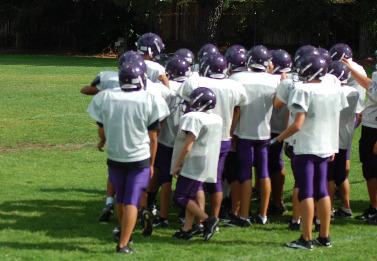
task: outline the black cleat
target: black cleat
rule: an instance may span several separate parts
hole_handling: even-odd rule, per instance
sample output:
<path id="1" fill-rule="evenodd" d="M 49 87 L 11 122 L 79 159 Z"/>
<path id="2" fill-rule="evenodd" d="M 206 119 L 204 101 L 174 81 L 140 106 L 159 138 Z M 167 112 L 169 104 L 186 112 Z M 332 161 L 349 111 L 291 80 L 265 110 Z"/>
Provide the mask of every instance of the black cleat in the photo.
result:
<path id="1" fill-rule="evenodd" d="M 300 229 L 300 223 L 290 221 L 289 224 L 288 228 L 293 231 L 299 231 Z"/>
<path id="2" fill-rule="evenodd" d="M 369 206 L 369 208 L 364 211 L 362 215 L 356 216 L 355 218 L 359 220 L 366 221 L 370 219 L 372 219 L 372 218 L 377 216 L 377 209 L 376 209 L 371 206 Z"/>
<path id="3" fill-rule="evenodd" d="M 350 213 L 345 211 L 341 208 L 337 209 L 334 213 L 334 217 L 345 218 L 351 218 L 352 216 L 352 212 Z"/>
<path id="4" fill-rule="evenodd" d="M 169 224 L 168 220 L 160 217 L 158 217 L 154 219 L 153 224 L 153 228 L 159 227 L 164 228 L 166 228 L 170 225 Z"/>
<path id="5" fill-rule="evenodd" d="M 111 217 L 114 213 L 114 208 L 112 204 L 107 204 L 109 205 L 106 205 L 104 209 L 103 209 L 101 214 L 99 218 L 99 222 L 109 222 Z"/>
<path id="6" fill-rule="evenodd" d="M 330 237 L 318 237 L 314 240 L 314 244 L 317 246 L 328 247 L 328 248 L 332 247 L 332 243 L 331 242 Z"/>
<path id="7" fill-rule="evenodd" d="M 217 225 L 218 227 L 219 220 L 215 217 L 208 217 L 203 223 L 204 228 L 203 237 L 205 241 L 207 241 L 213 236 L 216 231 Z"/>
<path id="8" fill-rule="evenodd" d="M 287 247 L 297 249 L 312 250 L 313 248 L 313 242 L 310 240 L 304 240 L 302 236 L 297 240 L 293 241 L 286 244 Z"/>
<path id="9" fill-rule="evenodd" d="M 117 253 L 126 254 L 133 254 L 134 252 L 134 250 L 128 246 L 128 245 L 121 248 L 120 249 L 119 245 L 116 246 L 116 251 Z"/>
<path id="10" fill-rule="evenodd" d="M 200 223 L 198 224 L 193 225 L 192 230 L 191 229 L 192 236 L 199 235 L 203 235 L 204 231 L 204 227 L 203 224 Z"/>
<path id="11" fill-rule="evenodd" d="M 193 237 L 192 230 L 187 231 L 183 231 L 182 229 L 179 230 L 172 236 L 178 239 L 186 240 L 190 240 Z"/>
<path id="12" fill-rule="evenodd" d="M 231 227 L 250 227 L 251 225 L 251 223 L 249 219 L 241 219 L 240 217 L 234 216 L 233 216 L 230 222 L 229 222 L 224 225 Z"/>

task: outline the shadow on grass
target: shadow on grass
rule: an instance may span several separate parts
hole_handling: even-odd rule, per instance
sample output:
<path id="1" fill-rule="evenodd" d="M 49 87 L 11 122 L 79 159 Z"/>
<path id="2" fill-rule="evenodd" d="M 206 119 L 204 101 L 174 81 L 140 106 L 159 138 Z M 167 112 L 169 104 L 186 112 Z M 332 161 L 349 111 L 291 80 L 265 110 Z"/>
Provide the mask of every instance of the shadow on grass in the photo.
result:
<path id="1" fill-rule="evenodd" d="M 37 250 L 35 249 L 42 250 L 54 250 L 75 251 L 80 251 L 86 253 L 92 252 L 89 250 L 79 246 L 66 243 L 49 243 L 45 242 L 41 243 L 18 242 L 0 242 L 0 246 L 3 248 L 10 248 L 22 250 Z"/>
<path id="2" fill-rule="evenodd" d="M 1 55 L 0 65 L 18 65 L 39 66 L 64 66 L 87 67 L 116 67 L 117 65 L 116 59 L 107 59 L 91 57 L 67 56 L 43 55 Z"/>

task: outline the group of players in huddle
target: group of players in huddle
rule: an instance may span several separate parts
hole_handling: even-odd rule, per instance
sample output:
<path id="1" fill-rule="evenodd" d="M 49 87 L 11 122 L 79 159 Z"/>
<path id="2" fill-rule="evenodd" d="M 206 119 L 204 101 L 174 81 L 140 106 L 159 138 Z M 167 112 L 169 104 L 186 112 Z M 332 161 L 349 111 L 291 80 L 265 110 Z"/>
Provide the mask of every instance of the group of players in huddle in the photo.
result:
<path id="1" fill-rule="evenodd" d="M 293 209 L 289 229 L 302 231 L 300 238 L 285 245 L 292 248 L 312 249 L 313 245 L 331 247 L 330 232 L 331 217 L 352 217 L 348 173 L 350 168 L 349 157 L 354 129 L 361 123 L 360 156 L 370 198 L 370 207 L 357 218 L 377 224 L 377 74 L 370 80 L 361 66 L 352 61 L 352 51 L 347 44 L 335 44 L 329 51 L 309 45 L 299 47 L 293 58 L 284 50 L 269 50 L 260 44 L 247 51 L 242 45 L 232 45 L 223 56 L 214 44 L 205 44 L 195 57 L 189 49 L 178 49 L 167 62 L 165 68 L 155 61 L 164 49 L 163 41 L 155 33 L 146 33 L 137 40 L 137 51 L 127 51 L 119 57 L 119 72 L 101 72 L 90 85 L 80 89 L 83 94 L 94 95 L 87 112 L 97 122 L 100 141 L 97 147 L 102 151 L 106 143 L 108 158 L 107 162 L 109 176 L 107 188 L 108 197 L 100 221 L 108 221 L 113 212 L 113 198 L 115 194 L 119 226 L 113 232 L 117 239 L 116 251 L 120 253 L 134 253 L 130 245 L 138 214 L 141 218 L 144 236 L 150 236 L 154 227 L 167 227 L 172 188 L 172 177 L 177 177 L 173 201 L 181 208 L 182 227 L 173 235 L 178 239 L 186 240 L 200 234 L 207 241 L 215 234 L 221 218 L 227 226 L 247 227 L 254 223 L 265 225 L 268 221 L 268 214 L 282 214 L 285 210 L 283 199 L 284 173 L 283 150 L 290 159 L 295 181 L 292 198 Z M 258 215 L 250 219 L 251 183 L 253 166 L 255 171 L 260 202 Z M 336 191 L 340 193 L 341 207 L 333 212 L 332 202 Z M 313 241 L 312 234 L 313 220 L 320 235 Z M 156 211 L 156 194 L 160 188 L 160 210 Z M 208 215 L 205 206 L 206 192 L 210 206 Z"/>

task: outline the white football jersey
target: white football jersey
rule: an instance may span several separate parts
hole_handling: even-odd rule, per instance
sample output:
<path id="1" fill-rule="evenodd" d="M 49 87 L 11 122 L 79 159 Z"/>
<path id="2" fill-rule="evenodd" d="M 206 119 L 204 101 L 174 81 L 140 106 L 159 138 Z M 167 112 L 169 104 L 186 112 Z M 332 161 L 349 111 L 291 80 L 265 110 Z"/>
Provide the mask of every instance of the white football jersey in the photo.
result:
<path id="1" fill-rule="evenodd" d="M 190 152 L 186 155 L 180 175 L 191 179 L 203 182 L 216 183 L 217 179 L 217 170 L 219 155 L 220 154 L 222 121 L 221 117 L 208 110 L 207 112 L 190 112 L 182 116 L 179 126 L 179 130 L 177 136 L 174 146 L 172 160 L 171 169 L 172 171 L 186 140 L 186 132 L 191 132 L 196 138 Z"/>
<path id="2" fill-rule="evenodd" d="M 143 61 L 145 62 L 147 70 L 147 77 L 153 82 L 160 82 L 158 78 L 162 75 L 165 75 L 165 69 L 163 66 L 156 62 L 148 60 Z"/>
<path id="3" fill-rule="evenodd" d="M 278 110 L 277 110 L 273 108 L 270 123 L 271 129 L 271 133 L 279 134 L 285 130 L 287 126 L 287 120 L 288 110 L 285 104 L 283 107 Z M 277 75 L 275 74 L 272 76 L 276 77 L 280 83 L 281 75 Z"/>
<path id="4" fill-rule="evenodd" d="M 339 86 L 334 86 L 324 83 L 304 83 L 302 88 L 295 88 L 292 92 L 288 105 L 289 110 L 299 112 L 305 112 L 306 116 L 305 121 L 300 131 L 295 134 L 293 141 L 294 153 L 298 155 L 307 154 L 315 155 L 324 158 L 338 152 L 339 146 L 339 127 L 340 111 L 348 106 L 347 98 L 346 97 Z"/>
<path id="5" fill-rule="evenodd" d="M 183 99 L 176 94 L 176 90 L 180 87 L 182 83 L 174 81 L 169 81 L 170 95 L 167 101 L 168 106 L 170 111 L 170 115 L 166 119 L 161 128 L 158 139 L 159 143 L 172 148 L 174 145 L 174 143 L 178 130 L 180 118 L 183 116 L 185 107 L 183 103 Z"/>
<path id="6" fill-rule="evenodd" d="M 103 71 L 98 74 L 100 81 L 96 86 L 99 91 L 102 91 L 106 89 L 111 89 L 120 87 L 119 83 L 119 79 L 118 72 L 116 71 Z"/>
<path id="7" fill-rule="evenodd" d="M 106 138 L 108 158 L 114 161 L 121 162 L 134 162 L 144 160 L 150 158 L 150 151 L 148 131 L 148 127 L 160 119 L 169 115 L 164 112 L 168 112 L 167 104 L 165 109 L 161 109 L 160 106 L 164 106 L 155 101 L 157 97 L 143 90 L 139 91 L 126 92 L 118 88 L 115 89 L 105 90 L 95 95 L 88 108 L 88 113 L 94 120 L 103 124 Z"/>
<path id="8" fill-rule="evenodd" d="M 169 110 L 165 111 L 168 107 L 167 103 L 168 103 L 170 96 L 171 91 L 165 85 L 158 83 L 154 83 L 148 79 L 147 80 L 147 84 L 146 89 L 145 91 L 151 94 L 156 97 L 156 102 L 159 104 L 158 109 L 163 110 L 160 114 L 161 115 L 169 115 Z M 160 118 L 160 122 L 161 121 L 165 118 Z"/>
<path id="9" fill-rule="evenodd" d="M 356 89 L 359 93 L 359 100 L 357 108 L 357 113 L 361 113 L 364 110 L 366 101 L 366 89 L 364 88 L 351 76 L 348 81 L 347 84 L 347 85 Z M 363 67 L 350 59 L 349 60 L 350 62 L 353 68 L 354 68 L 361 74 L 365 76 L 367 76 L 367 74 Z"/>
<path id="10" fill-rule="evenodd" d="M 349 107 L 345 108 L 340 112 L 339 139 L 339 148 L 344 150 L 348 148 L 351 144 L 354 131 L 355 120 L 355 116 L 358 103 L 359 99 L 359 93 L 355 88 L 344 85 L 340 88 L 346 97 Z"/>
<path id="11" fill-rule="evenodd" d="M 215 93 L 216 97 L 216 105 L 213 112 L 223 118 L 222 140 L 227 141 L 231 139 L 230 131 L 233 118 L 234 108 L 246 104 L 247 96 L 244 87 L 236 81 L 228 79 L 216 79 L 205 77 L 197 76 L 193 75 L 186 80 L 180 87 L 177 92 L 181 97 L 187 101 L 190 101 L 189 97 L 192 91 L 199 87 L 205 87 L 211 89 Z"/>
<path id="12" fill-rule="evenodd" d="M 367 94 L 368 98 L 366 103 L 365 108 L 362 114 L 362 125 L 368 127 L 373 128 L 377 128 L 377 72 L 372 73 L 372 82 L 368 90 Z"/>
<path id="13" fill-rule="evenodd" d="M 254 140 L 265 140 L 270 139 L 271 128 L 270 127 L 270 122 L 273 105 L 273 100 L 277 86 L 281 80 L 268 73 L 262 72 L 239 72 L 230 76 L 230 79 L 233 79 L 243 84 L 247 95 L 247 103 L 240 107 L 240 119 L 236 128 L 235 133 L 239 138 Z"/>

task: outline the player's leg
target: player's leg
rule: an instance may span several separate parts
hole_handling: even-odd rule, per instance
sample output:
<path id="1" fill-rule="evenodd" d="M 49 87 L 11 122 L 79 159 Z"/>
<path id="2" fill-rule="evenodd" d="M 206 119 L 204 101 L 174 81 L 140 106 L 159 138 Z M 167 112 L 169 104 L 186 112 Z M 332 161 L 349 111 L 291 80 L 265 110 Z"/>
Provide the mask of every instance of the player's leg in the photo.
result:
<path id="1" fill-rule="evenodd" d="M 256 218 L 256 222 L 260 224 L 266 224 L 267 220 L 267 214 L 270 197 L 271 191 L 271 181 L 269 177 L 268 168 L 268 146 L 264 146 L 267 141 L 257 141 L 254 148 L 255 155 L 255 159 L 256 173 L 258 177 L 260 185 L 260 207 L 259 214 Z"/>
<path id="2" fill-rule="evenodd" d="M 350 184 L 348 179 L 347 168 L 347 160 L 348 150 L 339 150 L 339 152 L 336 157 L 335 164 L 335 183 L 339 190 L 342 203 L 342 207 L 339 208 L 334 214 L 339 217 L 351 217 L 352 213 L 350 205 Z"/>
<path id="3" fill-rule="evenodd" d="M 113 214 L 114 212 L 114 201 L 115 191 L 113 186 L 111 182 L 110 183 L 110 179 L 108 176 L 107 182 L 106 197 L 106 201 L 105 206 L 99 218 L 99 221 L 102 222 L 108 222 Z"/>

